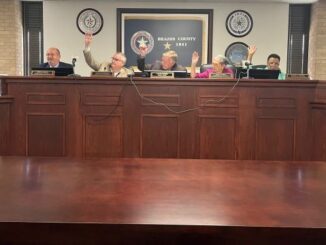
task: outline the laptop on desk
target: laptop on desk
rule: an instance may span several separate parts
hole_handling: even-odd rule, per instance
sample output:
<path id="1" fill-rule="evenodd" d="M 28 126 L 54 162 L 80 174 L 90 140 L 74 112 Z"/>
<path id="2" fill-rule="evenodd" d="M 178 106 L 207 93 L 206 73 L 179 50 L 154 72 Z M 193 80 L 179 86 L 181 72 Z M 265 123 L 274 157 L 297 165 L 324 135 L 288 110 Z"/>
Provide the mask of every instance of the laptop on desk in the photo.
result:
<path id="1" fill-rule="evenodd" d="M 278 79 L 278 78 L 280 71 L 281 70 L 277 70 L 259 69 L 249 69 L 249 72 L 247 69 L 243 68 L 237 68 L 236 71 L 236 78 L 244 78 L 248 77 L 248 71 L 249 73 L 249 78 L 254 79 Z"/>

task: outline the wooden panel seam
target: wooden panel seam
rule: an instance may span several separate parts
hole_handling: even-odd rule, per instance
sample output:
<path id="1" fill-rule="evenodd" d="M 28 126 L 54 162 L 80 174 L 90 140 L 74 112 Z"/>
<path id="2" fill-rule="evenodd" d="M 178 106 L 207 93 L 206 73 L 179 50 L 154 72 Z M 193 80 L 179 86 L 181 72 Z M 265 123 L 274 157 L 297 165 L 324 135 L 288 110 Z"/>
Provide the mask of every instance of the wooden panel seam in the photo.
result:
<path id="1" fill-rule="evenodd" d="M 259 108 L 296 108 L 296 100 L 295 98 L 287 97 L 257 97 L 256 100 L 256 107 Z"/>
<path id="2" fill-rule="evenodd" d="M 30 105 L 65 105 L 66 103 L 66 98 L 65 94 L 59 93 L 44 93 L 41 92 L 37 93 L 26 93 L 26 103 Z M 34 101 L 29 97 L 33 97 L 31 96 L 40 97 L 46 97 L 42 100 L 40 101 Z M 61 97 L 61 100 L 57 101 L 51 101 L 51 97 Z"/>
<path id="3" fill-rule="evenodd" d="M 143 97 L 141 100 L 141 105 L 144 106 L 162 106 L 161 104 L 164 104 L 168 106 L 181 106 L 180 99 L 180 95 L 178 94 L 170 95 L 172 94 L 143 94 L 142 93 Z M 169 102 L 159 101 L 159 98 L 175 99 L 175 102 Z M 153 101 L 160 104 L 157 104 L 156 104 L 151 101 Z M 147 99 L 149 100 L 146 100 Z"/>
<path id="4" fill-rule="evenodd" d="M 89 105 L 109 106 L 122 105 L 123 105 L 123 95 L 121 94 L 114 94 L 96 93 L 85 93 L 81 95 L 82 105 L 88 106 Z M 99 99 L 99 101 L 97 101 L 91 102 L 93 101 L 88 102 L 87 98 L 90 98 L 90 100 L 93 98 Z M 105 101 L 105 97 L 106 98 L 110 100 L 109 101 Z M 110 99 L 112 98 L 113 98 L 112 101 Z M 102 98 L 102 102 L 101 100 Z"/>
<path id="5" fill-rule="evenodd" d="M 239 98 L 238 96 L 234 96 L 216 95 L 199 95 L 198 98 L 198 105 L 202 107 L 209 107 L 228 108 L 239 108 Z M 226 102 L 230 101 L 231 103 L 229 104 Z M 206 99 L 205 100 L 205 101 L 202 100 Z M 215 105 L 214 103 L 215 101 Z"/>

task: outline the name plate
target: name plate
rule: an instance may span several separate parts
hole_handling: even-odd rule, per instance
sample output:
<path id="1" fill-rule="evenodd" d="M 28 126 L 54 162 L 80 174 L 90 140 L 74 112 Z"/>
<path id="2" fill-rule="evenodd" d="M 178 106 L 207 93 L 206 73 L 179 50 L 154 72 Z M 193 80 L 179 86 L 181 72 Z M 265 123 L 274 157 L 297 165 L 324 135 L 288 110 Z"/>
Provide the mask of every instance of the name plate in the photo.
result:
<path id="1" fill-rule="evenodd" d="M 231 78 L 231 74 L 225 73 L 210 73 L 209 76 L 210 79 L 216 79 L 227 78 Z"/>
<path id="2" fill-rule="evenodd" d="M 287 74 L 286 77 L 286 79 L 291 80 L 310 80 L 309 74 Z"/>
<path id="3" fill-rule="evenodd" d="M 113 73 L 112 72 L 104 71 L 93 71 L 92 73 L 91 71 L 91 76 L 94 77 L 112 77 L 113 75 Z"/>
<path id="4" fill-rule="evenodd" d="M 160 78 L 167 79 L 174 78 L 174 73 L 171 71 L 157 71 L 153 72 L 154 71 L 150 72 L 150 78 Z"/>
<path id="5" fill-rule="evenodd" d="M 35 76 L 50 77 L 54 77 L 55 75 L 55 71 L 53 70 L 32 70 L 31 72 L 31 76 Z"/>

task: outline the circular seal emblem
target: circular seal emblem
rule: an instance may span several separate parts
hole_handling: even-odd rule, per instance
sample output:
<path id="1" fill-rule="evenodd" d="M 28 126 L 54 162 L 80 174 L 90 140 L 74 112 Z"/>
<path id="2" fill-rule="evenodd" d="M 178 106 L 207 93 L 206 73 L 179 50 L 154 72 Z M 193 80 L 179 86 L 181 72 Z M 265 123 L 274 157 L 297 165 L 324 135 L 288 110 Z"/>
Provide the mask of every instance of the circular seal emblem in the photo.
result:
<path id="1" fill-rule="evenodd" d="M 141 47 L 147 47 L 147 53 L 149 53 L 153 50 L 154 44 L 154 39 L 152 35 L 148 32 L 144 31 L 139 31 L 135 33 L 134 33 L 130 40 L 130 44 L 132 49 L 135 53 L 139 55 L 140 54 L 139 49 Z"/>
<path id="2" fill-rule="evenodd" d="M 245 36 L 251 32 L 253 25 L 253 21 L 251 15 L 247 12 L 243 10 L 235 10 L 229 14 L 226 20 L 226 28 L 229 33 L 233 36 L 237 37 L 241 37 Z"/>
<path id="3" fill-rule="evenodd" d="M 91 34 L 95 35 L 100 32 L 103 26 L 103 18 L 101 14 L 96 10 L 91 8 L 86 8 L 88 9 L 83 9 L 78 15 L 76 20 L 77 26 L 80 32 L 84 34 L 88 32 L 93 33 Z"/>
<path id="4" fill-rule="evenodd" d="M 242 66 L 242 61 L 247 59 L 248 51 L 248 45 L 242 42 L 234 42 L 228 46 L 225 52 L 225 56 L 231 61 L 234 66 Z"/>

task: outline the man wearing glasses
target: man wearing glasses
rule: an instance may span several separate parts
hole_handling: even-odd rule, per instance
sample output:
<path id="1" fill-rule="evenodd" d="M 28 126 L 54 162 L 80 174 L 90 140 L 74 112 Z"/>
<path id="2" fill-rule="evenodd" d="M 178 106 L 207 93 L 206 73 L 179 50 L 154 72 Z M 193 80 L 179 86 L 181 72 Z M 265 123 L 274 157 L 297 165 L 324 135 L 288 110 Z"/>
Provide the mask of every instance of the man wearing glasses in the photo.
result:
<path id="1" fill-rule="evenodd" d="M 155 70 L 176 71 L 187 71 L 186 68 L 182 66 L 177 64 L 177 60 L 178 56 L 176 52 L 172 50 L 167 51 L 162 54 L 161 60 L 157 60 L 155 63 L 151 64 L 145 64 L 145 57 L 148 52 L 148 47 L 145 45 L 139 47 L 139 55 L 137 58 L 137 63 L 138 69 L 142 71 L 147 70 Z"/>
<path id="2" fill-rule="evenodd" d="M 93 57 L 91 53 L 90 45 L 92 41 L 93 37 L 91 33 L 85 33 L 85 49 L 83 50 L 84 56 L 86 62 L 92 69 L 96 71 L 111 72 L 113 77 L 127 77 L 133 73 L 132 71 L 124 67 L 126 63 L 127 59 L 125 55 L 123 53 L 119 52 L 115 53 L 112 57 L 112 58 L 111 62 L 97 62 Z"/>

